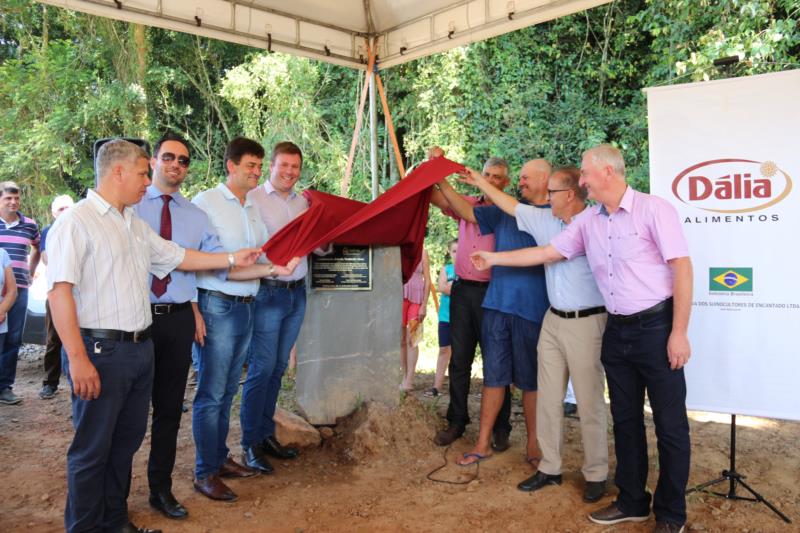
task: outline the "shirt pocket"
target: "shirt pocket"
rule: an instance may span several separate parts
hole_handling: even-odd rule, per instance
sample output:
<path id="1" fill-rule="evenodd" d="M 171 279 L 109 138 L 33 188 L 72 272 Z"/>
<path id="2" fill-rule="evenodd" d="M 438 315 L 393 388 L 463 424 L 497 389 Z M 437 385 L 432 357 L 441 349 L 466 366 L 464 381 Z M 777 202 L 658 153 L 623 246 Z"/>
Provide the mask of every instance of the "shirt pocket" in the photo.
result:
<path id="1" fill-rule="evenodd" d="M 644 259 L 648 255 L 649 241 L 638 231 L 633 230 L 623 232 L 615 236 L 611 236 L 614 247 L 613 255 L 620 259 L 630 261 L 635 261 Z"/>

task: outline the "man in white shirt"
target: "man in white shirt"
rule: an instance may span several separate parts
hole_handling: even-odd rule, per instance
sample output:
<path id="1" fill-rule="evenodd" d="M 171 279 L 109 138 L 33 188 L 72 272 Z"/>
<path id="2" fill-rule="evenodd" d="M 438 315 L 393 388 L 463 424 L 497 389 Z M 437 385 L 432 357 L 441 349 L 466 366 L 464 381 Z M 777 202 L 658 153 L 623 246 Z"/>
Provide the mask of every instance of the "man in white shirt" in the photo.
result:
<path id="1" fill-rule="evenodd" d="M 149 183 L 147 154 L 133 143 L 115 139 L 102 146 L 97 155 L 98 187 L 56 221 L 51 231 L 48 253 L 48 297 L 55 325 L 63 344 L 63 366 L 70 379 L 73 394 L 72 411 L 75 434 L 67 455 L 68 491 L 64 525 L 68 532 L 106 530 L 128 533 L 152 531 L 132 525 L 128 520 L 127 498 L 130 488 L 132 459 L 145 434 L 153 375 L 153 345 L 150 339 L 151 312 L 149 298 L 148 272 L 162 279 L 174 268 L 185 270 L 222 269 L 253 264 L 260 254 L 260 249 L 244 249 L 234 253 L 209 254 L 183 248 L 158 236 L 147 224 L 136 216 L 130 206 L 139 202 Z"/>

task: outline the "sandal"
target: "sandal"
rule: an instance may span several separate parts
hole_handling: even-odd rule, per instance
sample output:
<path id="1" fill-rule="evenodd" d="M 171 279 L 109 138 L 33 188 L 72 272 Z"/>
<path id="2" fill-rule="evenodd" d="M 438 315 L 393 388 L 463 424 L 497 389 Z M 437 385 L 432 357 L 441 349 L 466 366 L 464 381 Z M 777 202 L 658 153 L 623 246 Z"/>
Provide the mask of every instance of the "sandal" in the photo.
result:
<path id="1" fill-rule="evenodd" d="M 438 397 L 440 393 L 436 387 L 432 387 L 424 392 L 424 396 L 429 398 Z"/>

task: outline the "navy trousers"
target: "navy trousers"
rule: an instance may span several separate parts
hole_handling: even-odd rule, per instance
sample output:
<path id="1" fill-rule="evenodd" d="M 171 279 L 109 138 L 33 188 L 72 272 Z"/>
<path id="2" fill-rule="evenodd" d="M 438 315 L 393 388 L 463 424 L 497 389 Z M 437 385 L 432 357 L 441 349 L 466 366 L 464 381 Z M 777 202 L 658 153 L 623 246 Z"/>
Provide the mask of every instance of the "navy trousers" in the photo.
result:
<path id="1" fill-rule="evenodd" d="M 65 512 L 65 527 L 68 533 L 116 531 L 128 522 L 127 499 L 130 489 L 133 456 L 140 446 L 146 432 L 154 366 L 153 345 L 151 340 L 140 343 L 100 340 L 83 337 L 87 352 L 100 377 L 101 387 L 100 396 L 94 400 L 83 400 L 72 394 L 72 411 L 75 434 L 67 453 L 67 477 L 68 489 Z M 69 364 L 66 353 L 62 350 L 62 364 L 69 378 Z"/>
<path id="2" fill-rule="evenodd" d="M 641 516 L 649 514 L 651 496 L 646 490 L 648 471 L 647 445 L 644 420 L 644 396 L 646 391 L 650 402 L 656 431 L 659 466 L 658 480 L 652 502 L 656 520 L 682 525 L 686 522 L 685 492 L 690 468 L 690 447 L 689 428 L 685 405 L 686 385 L 683 369 L 671 370 L 667 356 L 667 342 L 672 329 L 672 305 L 662 311 L 637 321 L 622 323 L 609 316 L 603 339 L 601 361 L 605 369 L 609 390 L 617 463 L 615 481 L 619 491 L 617 505 L 625 513 Z"/>

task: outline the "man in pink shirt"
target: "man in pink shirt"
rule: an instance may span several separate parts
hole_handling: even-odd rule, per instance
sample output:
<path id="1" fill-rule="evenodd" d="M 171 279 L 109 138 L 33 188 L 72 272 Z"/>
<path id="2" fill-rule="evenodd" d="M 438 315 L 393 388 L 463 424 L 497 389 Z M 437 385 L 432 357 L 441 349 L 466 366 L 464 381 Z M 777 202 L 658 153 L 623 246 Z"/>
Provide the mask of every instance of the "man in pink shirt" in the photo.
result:
<path id="1" fill-rule="evenodd" d="M 451 187 L 445 180 L 435 186 L 431 201 L 447 215 L 456 219 L 459 224 L 458 241 L 455 268 L 457 278 L 452 287 L 450 304 L 452 343 L 451 359 L 448 368 L 450 401 L 447 413 L 448 427 L 435 435 L 434 441 L 437 445 L 446 446 L 462 436 L 469 421 L 468 402 L 472 366 L 477 345 L 481 342 L 481 327 L 483 319 L 482 305 L 489 285 L 490 272 L 477 269 L 470 260 L 469 254 L 478 250 L 495 251 L 495 234 L 482 235 L 478 225 L 459 217 L 452 209 L 440 187 Z M 506 388 L 503 404 L 493 427 L 492 448 L 498 452 L 506 451 L 509 446 L 511 400 L 508 386 Z M 507 163 L 497 158 L 490 158 L 483 167 L 483 175 L 496 187 L 502 191 L 509 183 Z M 462 197 L 474 207 L 491 205 L 490 201 L 484 197 Z M 429 157 L 439 157 L 445 154 L 437 147 L 430 150 Z"/>
<path id="2" fill-rule="evenodd" d="M 626 184 L 624 160 L 619 150 L 609 145 L 599 145 L 585 152 L 582 160 L 581 183 L 598 205 L 587 209 L 547 246 L 501 253 L 473 252 L 473 264 L 482 269 L 495 265 L 519 266 L 548 263 L 585 254 L 609 313 L 603 340 L 601 360 L 607 376 L 613 418 L 617 464 L 615 481 L 619 489 L 618 499 L 608 506 L 590 514 L 589 519 L 605 526 L 627 521 L 643 522 L 649 519 L 651 496 L 646 490 L 648 462 L 643 410 L 645 390 L 652 408 L 658 442 L 659 474 L 652 505 L 656 520 L 655 533 L 683 532 L 686 519 L 685 489 L 688 479 L 690 456 L 689 428 L 685 405 L 686 387 L 683 369 L 691 354 L 687 331 L 692 298 L 692 267 L 687 244 L 675 209 L 663 199 L 635 191 Z"/>

